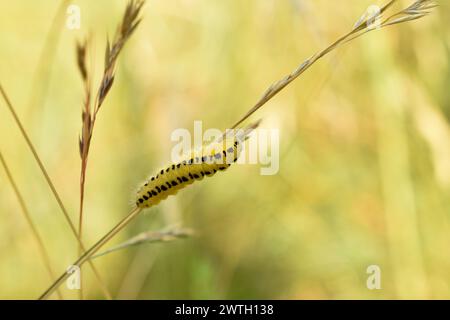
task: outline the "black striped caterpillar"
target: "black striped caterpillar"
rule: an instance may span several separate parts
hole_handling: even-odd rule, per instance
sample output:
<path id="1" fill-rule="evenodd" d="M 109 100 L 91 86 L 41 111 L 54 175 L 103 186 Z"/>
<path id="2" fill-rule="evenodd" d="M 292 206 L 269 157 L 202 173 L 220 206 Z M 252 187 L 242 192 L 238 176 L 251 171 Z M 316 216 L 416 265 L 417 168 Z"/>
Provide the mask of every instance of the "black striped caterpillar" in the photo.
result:
<path id="1" fill-rule="evenodd" d="M 180 190 L 191 184 L 197 180 L 201 180 L 205 177 L 210 177 L 220 171 L 224 171 L 230 167 L 232 163 L 236 162 L 242 150 L 242 145 L 248 137 L 251 131 L 258 126 L 259 122 L 244 129 L 237 130 L 237 133 L 230 136 L 225 136 L 222 141 L 205 146 L 198 150 L 192 150 L 189 155 L 179 162 L 170 164 L 162 169 L 146 181 L 144 185 L 138 190 L 136 198 L 136 206 L 140 208 L 148 208 L 157 204 L 171 195 L 175 195 Z"/>

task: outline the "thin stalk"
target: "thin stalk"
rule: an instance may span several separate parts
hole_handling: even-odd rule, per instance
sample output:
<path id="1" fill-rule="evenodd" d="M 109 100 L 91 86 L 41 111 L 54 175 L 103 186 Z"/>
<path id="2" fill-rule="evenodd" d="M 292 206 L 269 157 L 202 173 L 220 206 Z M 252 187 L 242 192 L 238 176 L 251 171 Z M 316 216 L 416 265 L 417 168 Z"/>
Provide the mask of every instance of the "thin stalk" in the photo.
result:
<path id="1" fill-rule="evenodd" d="M 82 161 L 80 179 L 80 195 L 79 210 L 78 231 L 78 235 L 81 240 L 82 238 L 82 231 L 83 219 L 84 197 L 85 175 L 86 173 L 87 159 L 83 159 Z M 79 299 L 83 301 L 83 287 L 82 282 L 80 288 L 79 293 Z M 83 250 L 80 244 L 78 247 L 78 256 L 82 255 Z M 83 278 L 82 278 L 80 279 L 81 283 Z"/>
<path id="2" fill-rule="evenodd" d="M 379 29 L 389 26 L 419 19 L 430 13 L 432 9 L 438 6 L 431 0 L 416 0 L 408 7 L 398 12 L 391 15 L 383 20 L 385 12 L 395 4 L 398 0 L 391 0 L 379 9 L 380 11 L 372 16 L 370 16 L 366 13 L 357 21 L 352 30 L 324 49 L 313 55 L 302 63 L 292 72 L 270 86 L 256 104 L 236 122 L 232 125 L 231 129 L 235 129 L 265 104 L 319 60 L 342 45 L 347 43 L 377 28 L 371 28 L 374 22 L 379 21 Z M 393 19 L 399 16 L 399 19 Z"/>
<path id="3" fill-rule="evenodd" d="M 105 235 L 99 240 L 88 250 L 79 258 L 71 265 L 81 267 L 86 261 L 90 262 L 90 258 L 104 245 L 113 237 L 119 232 L 141 212 L 141 208 L 136 207 L 124 218 Z M 71 274 L 67 272 L 64 272 L 39 298 L 39 300 L 47 299 Z"/>
<path id="4" fill-rule="evenodd" d="M 23 214 L 26 221 L 30 228 L 37 245 L 39 253 L 41 256 L 43 261 L 51 280 L 55 279 L 55 275 L 51 266 L 51 261 L 44 244 L 42 239 L 40 236 L 36 226 L 33 221 L 30 214 L 23 197 L 19 189 L 5 160 L 1 151 L 0 152 L 0 161 L 6 173 L 8 179 L 12 187 L 20 205 Z M 59 299 L 64 299 L 61 293 L 58 289 L 57 294 Z"/>
<path id="5" fill-rule="evenodd" d="M 84 246 L 78 236 L 78 233 L 53 183 L 48 174 L 46 169 L 41 160 L 35 148 L 28 135 L 17 114 L 2 85 L 0 83 L 0 92 L 19 129 L 32 153 L 34 158 L 37 163 L 59 206 L 72 232 L 75 236 L 80 246 Z M 106 298 L 112 299 L 112 297 L 103 281 L 102 280 L 97 270 L 92 262 L 89 263 L 102 290 Z"/>
<path id="6" fill-rule="evenodd" d="M 94 255 L 90 259 L 94 259 L 108 254 L 117 251 L 142 244 L 167 242 L 192 236 L 195 233 L 190 229 L 176 229 L 157 231 L 153 231 L 143 232 L 122 243 L 104 251 Z"/>
<path id="7" fill-rule="evenodd" d="M 83 215 L 84 209 L 84 200 L 85 188 L 86 174 L 88 159 L 88 149 L 90 144 L 83 144 L 82 148 L 80 148 L 81 161 L 80 180 L 80 197 L 79 204 L 78 227 L 78 234 L 80 239 L 82 240 Z M 83 71 L 82 72 L 84 83 L 85 97 L 84 110 L 82 114 L 83 122 L 86 120 L 87 115 L 90 115 L 91 85 L 91 78 L 90 74 L 88 75 L 86 66 L 84 61 L 87 47 L 87 41 L 85 45 L 77 46 L 78 60 L 79 67 L 81 67 Z M 79 300 L 83 300 L 83 292 L 82 277 L 80 280 Z M 92 131 L 93 127 L 89 126 L 85 127 L 83 125 L 83 137 L 84 135 L 84 130 L 90 130 L 89 137 L 93 136 L 92 135 Z M 82 246 L 78 246 L 78 255 L 81 256 L 83 252 Z"/>
<path id="8" fill-rule="evenodd" d="M 114 82 L 116 62 L 122 49 L 137 27 L 140 22 L 139 14 L 144 2 L 131 0 L 127 6 L 121 22 L 117 31 L 112 46 L 108 41 L 106 46 L 104 71 L 101 83 L 94 102 L 94 109 L 91 113 L 91 74 L 86 60 L 88 51 L 88 42 L 77 45 L 77 63 L 85 88 L 85 99 L 82 114 L 82 131 L 79 143 L 79 150 L 81 159 L 80 182 L 80 196 L 78 222 L 78 232 L 80 240 L 82 239 L 85 188 L 86 174 L 90 147 L 98 112 L 104 101 L 111 89 Z M 83 292 L 81 288 L 79 293 L 80 301 L 83 297 Z M 79 246 L 79 256 L 85 250 Z"/>

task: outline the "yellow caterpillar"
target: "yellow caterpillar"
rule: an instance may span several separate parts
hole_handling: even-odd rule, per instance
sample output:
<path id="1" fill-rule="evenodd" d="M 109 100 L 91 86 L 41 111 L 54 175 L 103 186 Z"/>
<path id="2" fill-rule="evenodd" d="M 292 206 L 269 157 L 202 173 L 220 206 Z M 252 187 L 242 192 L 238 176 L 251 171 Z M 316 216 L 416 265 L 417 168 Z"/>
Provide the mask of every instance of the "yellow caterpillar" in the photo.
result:
<path id="1" fill-rule="evenodd" d="M 236 162 L 242 150 L 242 145 L 248 137 L 249 133 L 257 127 L 257 123 L 247 128 L 238 130 L 239 133 L 230 137 L 226 137 L 220 142 L 215 142 L 198 150 L 193 150 L 189 156 L 179 162 L 170 164 L 162 169 L 146 181 L 144 185 L 138 190 L 135 203 L 138 208 L 148 208 L 157 204 L 171 195 L 175 195 L 180 190 L 191 184 L 197 180 L 201 180 L 205 177 L 210 177 L 220 171 L 225 171 L 232 163 Z"/>

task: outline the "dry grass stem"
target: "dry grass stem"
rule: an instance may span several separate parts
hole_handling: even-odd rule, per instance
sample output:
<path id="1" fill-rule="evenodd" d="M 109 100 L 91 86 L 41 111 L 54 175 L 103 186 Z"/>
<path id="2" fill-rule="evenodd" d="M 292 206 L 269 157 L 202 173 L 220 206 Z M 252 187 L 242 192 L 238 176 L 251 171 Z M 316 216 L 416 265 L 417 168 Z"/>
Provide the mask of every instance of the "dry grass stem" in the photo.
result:
<path id="1" fill-rule="evenodd" d="M 141 212 L 141 209 L 135 208 L 113 228 L 99 240 L 88 250 L 71 265 L 81 267 L 86 261 L 90 262 L 90 258 L 105 244 L 120 231 Z M 64 272 L 39 298 L 40 300 L 48 298 L 70 275 L 68 272 Z"/>
<path id="2" fill-rule="evenodd" d="M 79 245 L 83 247 L 83 245 L 79 237 L 76 229 L 74 224 L 71 219 L 52 181 L 35 148 L 29 137 L 12 104 L 1 84 L 0 85 L 0 92 L 20 131 L 25 140 L 27 145 L 31 151 L 35 160 L 37 163 L 59 206 L 72 232 L 78 241 Z M 94 265 L 90 262 L 91 267 L 105 296 L 110 299 L 111 296 L 106 286 L 102 280 L 99 274 Z"/>
<path id="3" fill-rule="evenodd" d="M 149 243 L 155 243 L 172 241 L 189 237 L 191 237 L 194 233 L 193 229 L 181 228 L 176 229 L 172 229 L 159 231 L 153 231 L 145 232 L 141 233 L 122 243 L 109 249 L 95 255 L 90 258 L 93 259 L 103 256 L 116 251 L 128 248 L 132 246 Z"/>
<path id="4" fill-rule="evenodd" d="M 8 179 L 18 200 L 20 207 L 25 219 L 31 230 L 33 236 L 37 245 L 37 248 L 41 256 L 48 273 L 52 282 L 55 278 L 55 275 L 51 266 L 51 261 L 42 239 L 38 232 L 37 228 L 32 219 L 23 197 L 17 185 L 7 164 L 5 160 L 1 151 L 0 152 L 0 161 L 4 169 Z M 58 289 L 57 294 L 60 300 L 64 298 L 61 293 Z"/>
<path id="5" fill-rule="evenodd" d="M 233 129 L 237 127 L 282 90 L 324 56 L 346 43 L 359 37 L 371 31 L 389 26 L 419 19 L 429 14 L 433 8 L 437 6 L 433 0 L 417 0 L 408 7 L 385 18 L 386 13 L 398 0 L 392 0 L 380 8 L 379 12 L 373 15 L 363 14 L 360 19 L 356 22 L 352 30 L 321 51 L 317 52 L 298 66 L 293 72 L 271 85 L 253 107 L 230 128 Z"/>
<path id="6" fill-rule="evenodd" d="M 136 1 L 132 0 L 127 6 L 121 23 L 118 28 L 112 45 L 107 41 L 105 57 L 105 63 L 104 72 L 93 109 L 91 107 L 91 76 L 87 65 L 88 47 L 88 41 L 77 44 L 76 48 L 77 64 L 84 86 L 85 95 L 82 112 L 82 127 L 81 136 L 79 140 L 79 150 L 81 159 L 80 182 L 80 195 L 79 208 L 78 231 L 80 239 L 82 239 L 84 200 L 86 173 L 87 169 L 89 152 L 95 124 L 98 112 L 111 88 L 113 84 L 116 61 L 122 49 L 136 28 L 139 24 L 140 20 L 138 19 L 139 13 L 144 3 L 143 1 Z M 81 246 L 79 249 L 79 255 L 83 254 Z M 79 290 L 81 300 L 83 290 Z"/>

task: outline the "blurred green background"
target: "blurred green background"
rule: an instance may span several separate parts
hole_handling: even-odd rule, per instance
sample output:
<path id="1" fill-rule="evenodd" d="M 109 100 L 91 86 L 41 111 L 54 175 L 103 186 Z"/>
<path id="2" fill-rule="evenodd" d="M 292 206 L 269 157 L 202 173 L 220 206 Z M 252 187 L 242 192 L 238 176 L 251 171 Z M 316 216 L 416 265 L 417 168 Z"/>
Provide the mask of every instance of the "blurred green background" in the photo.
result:
<path id="1" fill-rule="evenodd" d="M 178 226 L 194 228 L 197 236 L 169 243 L 142 245 L 96 259 L 96 264 L 116 299 L 190 299 L 315 299 L 450 298 L 450 188 L 449 3 L 444 1 L 429 18 L 369 34 L 330 55 L 312 68 L 257 113 L 254 118 L 263 118 L 262 128 L 280 129 L 280 172 L 275 176 L 261 176 L 256 165 L 235 166 L 225 173 L 195 184 L 142 215 L 109 244 L 119 243 L 140 232 Z M 144 20 L 120 56 L 115 83 L 99 115 L 90 152 L 86 189 L 84 242 L 92 244 L 130 210 L 135 187 L 151 173 L 170 160 L 170 133 L 177 128 L 192 129 L 194 120 L 203 120 L 204 127 L 227 128 L 252 106 L 269 85 L 294 69 L 299 63 L 349 30 L 372 1 L 286 0 L 213 1 L 205 0 L 150 0 L 143 9 Z M 56 34 L 40 67 L 39 58 L 61 1 L 0 1 L 0 80 L 12 100 L 74 221 L 78 212 L 80 162 L 77 141 L 81 126 L 82 85 L 75 61 L 75 42 L 90 34 L 97 85 L 102 70 L 106 34 L 113 35 L 127 1 L 72 1 L 81 8 L 81 30 L 65 28 L 65 8 Z M 50 253 L 53 268 L 60 274 L 77 256 L 77 243 L 3 101 L 0 102 L 0 146 Z M 50 283 L 33 238 L 2 167 L 0 171 L 0 298 L 36 298 Z M 83 267 L 83 282 L 87 298 L 104 298 L 89 268 Z M 366 267 L 377 264 L 381 269 L 381 290 L 368 290 Z M 65 298 L 77 298 L 77 293 L 64 288 Z"/>

